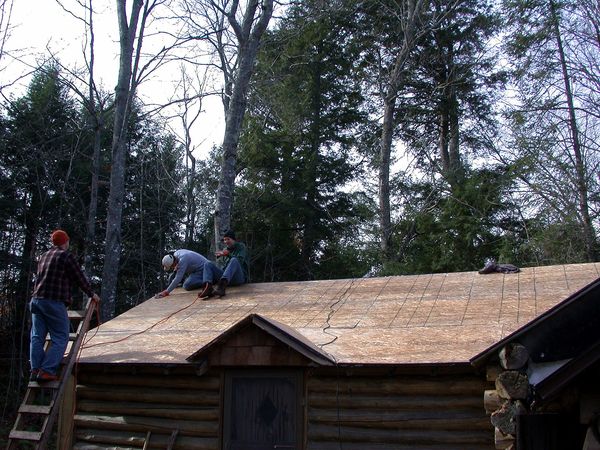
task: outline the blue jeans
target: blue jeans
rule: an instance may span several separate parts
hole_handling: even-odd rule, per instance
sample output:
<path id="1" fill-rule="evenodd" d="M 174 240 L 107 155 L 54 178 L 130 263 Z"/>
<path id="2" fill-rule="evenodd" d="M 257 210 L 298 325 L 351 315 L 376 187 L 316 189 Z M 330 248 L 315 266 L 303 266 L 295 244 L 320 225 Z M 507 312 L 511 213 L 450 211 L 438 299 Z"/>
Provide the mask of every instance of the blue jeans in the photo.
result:
<path id="1" fill-rule="evenodd" d="M 227 279 L 228 285 L 235 286 L 241 285 L 246 282 L 245 275 L 239 261 L 236 257 L 232 257 L 224 271 L 221 277 Z"/>
<path id="2" fill-rule="evenodd" d="M 56 374 L 58 367 L 62 360 L 68 343 L 69 335 L 69 322 L 66 305 L 61 301 L 46 299 L 32 298 L 30 305 L 32 319 L 30 353 L 30 358 L 31 370 L 40 369 L 52 374 Z M 50 333 L 51 344 L 47 351 L 43 350 L 47 333 Z"/>
<path id="3" fill-rule="evenodd" d="M 212 262 L 208 261 L 210 262 L 205 263 L 203 269 L 202 273 L 198 272 L 191 273 L 187 278 L 183 284 L 183 288 L 189 291 L 201 287 L 204 283 L 209 282 L 213 284 L 217 283 L 221 277 L 223 273 L 221 269 Z"/>

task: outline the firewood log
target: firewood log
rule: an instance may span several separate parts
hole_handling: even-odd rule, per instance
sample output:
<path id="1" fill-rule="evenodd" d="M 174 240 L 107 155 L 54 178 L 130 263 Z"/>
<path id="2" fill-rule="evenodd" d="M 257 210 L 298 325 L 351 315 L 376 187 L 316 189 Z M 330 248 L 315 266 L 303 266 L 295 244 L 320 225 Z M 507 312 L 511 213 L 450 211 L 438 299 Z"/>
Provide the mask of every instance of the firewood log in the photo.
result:
<path id="1" fill-rule="evenodd" d="M 508 399 L 524 399 L 527 397 L 529 385 L 527 376 L 526 375 L 516 371 L 506 371 L 499 374 L 495 382 L 496 389 L 500 397 Z"/>

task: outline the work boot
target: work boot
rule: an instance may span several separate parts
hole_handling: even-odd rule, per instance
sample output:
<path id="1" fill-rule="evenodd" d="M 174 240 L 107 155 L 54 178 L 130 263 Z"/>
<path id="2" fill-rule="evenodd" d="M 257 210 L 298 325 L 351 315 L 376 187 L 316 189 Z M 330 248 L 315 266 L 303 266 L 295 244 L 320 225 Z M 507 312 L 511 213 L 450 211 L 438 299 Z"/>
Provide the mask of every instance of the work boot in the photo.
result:
<path id="1" fill-rule="evenodd" d="M 214 290 L 214 294 L 220 297 L 224 296 L 228 282 L 226 278 L 221 278 L 219 281 L 217 288 Z"/>
<path id="2" fill-rule="evenodd" d="M 198 298 L 205 299 L 206 299 L 214 295 L 213 291 L 213 287 L 212 283 L 208 282 L 204 283 L 200 292 L 198 295 Z"/>
<path id="3" fill-rule="evenodd" d="M 38 373 L 37 380 L 39 382 L 46 382 L 55 381 L 59 379 L 58 375 L 50 373 L 40 369 Z"/>

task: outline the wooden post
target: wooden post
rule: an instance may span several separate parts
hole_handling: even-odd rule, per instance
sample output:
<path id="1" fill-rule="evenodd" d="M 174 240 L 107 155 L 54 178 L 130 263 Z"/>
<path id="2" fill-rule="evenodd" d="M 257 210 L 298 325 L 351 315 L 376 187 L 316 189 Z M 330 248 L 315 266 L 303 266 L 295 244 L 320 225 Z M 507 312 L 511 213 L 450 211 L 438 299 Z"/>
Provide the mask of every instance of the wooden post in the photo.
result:
<path id="1" fill-rule="evenodd" d="M 151 431 L 148 431 L 145 438 L 143 448 L 142 450 L 146 450 L 149 448 L 149 444 L 151 436 Z"/>
<path id="2" fill-rule="evenodd" d="M 168 443 L 167 450 L 172 450 L 174 446 L 179 430 L 175 429 L 177 430 L 173 430 L 170 439 Z"/>
<path id="3" fill-rule="evenodd" d="M 75 410 L 76 398 L 75 389 L 76 391 L 75 377 L 71 374 L 69 374 L 67 379 L 63 397 L 60 406 L 57 438 L 58 442 L 58 448 L 61 450 L 67 450 L 72 448 L 72 441 L 74 421 L 73 421 Z"/>

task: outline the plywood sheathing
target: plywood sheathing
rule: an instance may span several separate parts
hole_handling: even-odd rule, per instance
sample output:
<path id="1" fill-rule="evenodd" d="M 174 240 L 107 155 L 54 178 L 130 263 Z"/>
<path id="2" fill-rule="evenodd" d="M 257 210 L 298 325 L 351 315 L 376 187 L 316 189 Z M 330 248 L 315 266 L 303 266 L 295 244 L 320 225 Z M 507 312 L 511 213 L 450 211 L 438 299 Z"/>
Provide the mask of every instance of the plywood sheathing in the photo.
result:
<path id="1" fill-rule="evenodd" d="M 340 364 L 392 364 L 463 363 L 600 277 L 600 263 L 525 268 L 518 274 L 495 273 L 484 275 L 472 272 L 335 280 L 251 284 L 229 288 L 225 297 L 206 301 L 196 300 L 197 291 L 175 290 L 169 297 L 149 300 L 89 332 L 80 362 L 91 363 L 184 364 L 187 357 L 250 314 L 258 314 L 290 326 L 324 350 Z"/>

